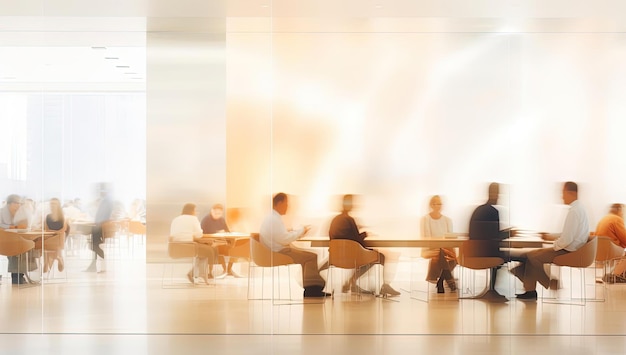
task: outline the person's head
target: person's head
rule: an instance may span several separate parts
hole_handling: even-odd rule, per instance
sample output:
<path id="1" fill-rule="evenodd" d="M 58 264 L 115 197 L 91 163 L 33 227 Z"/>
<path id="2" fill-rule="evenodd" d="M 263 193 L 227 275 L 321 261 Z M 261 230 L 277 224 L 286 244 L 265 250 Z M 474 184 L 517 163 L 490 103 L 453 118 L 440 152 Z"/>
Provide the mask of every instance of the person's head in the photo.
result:
<path id="1" fill-rule="evenodd" d="M 576 183 L 569 181 L 564 183 L 562 193 L 562 198 L 565 204 L 570 204 L 578 199 L 578 187 Z"/>
<path id="2" fill-rule="evenodd" d="M 220 204 L 216 204 L 212 206 L 210 213 L 212 219 L 217 220 L 221 219 L 223 217 L 224 213 L 223 206 Z"/>
<path id="3" fill-rule="evenodd" d="M 615 203 L 611 205 L 610 209 L 610 213 L 613 214 L 617 215 L 623 218 L 623 207 L 624 205 L 620 203 Z"/>
<path id="4" fill-rule="evenodd" d="M 435 195 L 431 197 L 429 204 L 429 206 L 432 212 L 440 212 L 442 209 L 442 200 L 440 196 L 439 195 Z"/>
<path id="5" fill-rule="evenodd" d="M 346 213 L 350 212 L 353 208 L 353 199 L 354 201 L 353 195 L 349 194 L 347 194 L 343 196 L 342 203 L 342 211 Z"/>
<path id="6" fill-rule="evenodd" d="M 182 215 L 196 215 L 196 205 L 192 203 L 188 203 L 184 205 L 182 211 Z"/>
<path id="7" fill-rule="evenodd" d="M 10 212 L 13 217 L 17 211 L 18 211 L 22 204 L 22 200 L 21 196 L 14 194 L 12 194 L 7 197 L 6 203 Z"/>
<path id="8" fill-rule="evenodd" d="M 498 203 L 499 191 L 499 184 L 494 182 L 489 185 L 488 192 L 488 203 L 494 205 Z"/>
<path id="9" fill-rule="evenodd" d="M 56 198 L 52 198 L 49 202 L 50 206 L 50 209 L 53 219 L 58 220 L 62 218 L 63 218 L 63 212 L 60 200 Z"/>
<path id="10" fill-rule="evenodd" d="M 282 193 L 277 193 L 273 198 L 273 209 L 279 213 L 281 215 L 285 215 L 287 211 L 288 207 L 288 198 L 286 194 L 281 192 Z"/>

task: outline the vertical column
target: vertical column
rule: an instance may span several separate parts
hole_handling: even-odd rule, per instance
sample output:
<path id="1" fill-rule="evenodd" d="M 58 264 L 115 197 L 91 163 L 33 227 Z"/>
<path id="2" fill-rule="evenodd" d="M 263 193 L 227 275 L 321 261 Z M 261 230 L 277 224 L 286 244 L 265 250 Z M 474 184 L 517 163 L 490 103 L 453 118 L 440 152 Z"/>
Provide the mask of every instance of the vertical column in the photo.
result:
<path id="1" fill-rule="evenodd" d="M 225 203 L 226 187 L 226 120 L 225 116 L 226 72 L 224 18 L 195 20 L 172 18 L 165 20 L 149 21 L 147 37 L 147 80 L 146 87 L 147 114 L 146 137 L 147 147 L 146 168 L 147 222 L 146 257 L 148 262 L 167 260 L 166 249 L 171 219 L 180 214 L 184 203 L 196 203 L 199 218 L 208 213 L 211 203 Z"/>

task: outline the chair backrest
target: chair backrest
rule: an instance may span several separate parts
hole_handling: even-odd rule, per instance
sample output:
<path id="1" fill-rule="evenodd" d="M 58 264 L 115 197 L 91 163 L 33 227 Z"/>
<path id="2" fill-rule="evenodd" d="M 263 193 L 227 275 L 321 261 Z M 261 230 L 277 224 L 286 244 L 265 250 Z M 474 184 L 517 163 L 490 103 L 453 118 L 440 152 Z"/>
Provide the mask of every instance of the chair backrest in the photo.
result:
<path id="1" fill-rule="evenodd" d="M 596 258 L 594 259 L 597 261 L 605 261 L 610 260 L 624 256 L 624 248 L 621 247 L 612 242 L 610 238 L 606 236 L 596 236 L 598 245 L 597 246 Z"/>
<path id="2" fill-rule="evenodd" d="M 146 226 L 142 223 L 140 221 L 132 220 L 128 222 L 128 230 L 130 234 L 137 235 L 145 235 L 146 233 Z"/>
<path id="3" fill-rule="evenodd" d="M 554 258 L 553 263 L 560 266 L 577 267 L 587 267 L 591 265 L 594 261 L 597 253 L 598 241 L 598 237 L 592 237 L 587 243 L 577 250 L 569 253 L 558 256 Z"/>
<path id="4" fill-rule="evenodd" d="M 250 258 L 250 239 L 239 239 L 235 240 L 234 244 L 228 251 L 228 255 L 232 257 Z"/>
<path id="5" fill-rule="evenodd" d="M 24 253 L 34 248 L 35 244 L 33 241 L 22 238 L 19 234 L 11 232 L 7 232 L 3 230 L 0 230 L 0 255 L 11 256 L 16 256 Z"/>
<path id="6" fill-rule="evenodd" d="M 168 253 L 169 257 L 174 259 L 181 258 L 188 258 L 195 257 L 197 254 L 196 243 L 192 242 L 179 242 L 169 241 L 168 244 Z"/>
<path id="7" fill-rule="evenodd" d="M 504 259 L 495 255 L 489 255 L 492 251 L 492 246 L 494 241 L 488 240 L 468 240 L 463 242 L 459 250 L 459 255 L 458 259 L 461 266 L 472 269 L 486 269 L 498 266 L 504 263 Z"/>
<path id="8" fill-rule="evenodd" d="M 257 265 L 261 267 L 268 267 L 279 266 L 283 265 L 294 264 L 294 260 L 290 257 L 286 255 L 272 251 L 258 240 L 251 236 L 250 241 L 250 255 L 253 262 Z"/>
<path id="9" fill-rule="evenodd" d="M 375 251 L 364 248 L 362 245 L 355 241 L 346 239 L 331 239 L 329 245 L 329 265 L 341 268 L 349 269 L 359 267 L 373 263 L 378 262 L 378 258 L 379 254 Z"/>
<path id="10" fill-rule="evenodd" d="M 102 234 L 103 238 L 111 238 L 116 237 L 117 233 L 126 233 L 129 229 L 129 219 L 122 219 L 120 220 L 111 220 L 103 222 L 101 226 L 102 230 Z"/>

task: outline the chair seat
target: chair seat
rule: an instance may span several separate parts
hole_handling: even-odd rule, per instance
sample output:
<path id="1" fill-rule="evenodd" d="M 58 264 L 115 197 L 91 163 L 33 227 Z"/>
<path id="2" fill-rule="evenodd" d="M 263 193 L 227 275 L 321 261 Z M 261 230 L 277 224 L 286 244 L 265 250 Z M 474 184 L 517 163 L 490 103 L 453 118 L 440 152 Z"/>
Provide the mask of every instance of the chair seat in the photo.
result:
<path id="1" fill-rule="evenodd" d="M 491 268 L 496 267 L 504 263 L 504 259 L 497 257 L 464 257 L 462 259 L 461 266 L 471 269 L 478 270 Z"/>

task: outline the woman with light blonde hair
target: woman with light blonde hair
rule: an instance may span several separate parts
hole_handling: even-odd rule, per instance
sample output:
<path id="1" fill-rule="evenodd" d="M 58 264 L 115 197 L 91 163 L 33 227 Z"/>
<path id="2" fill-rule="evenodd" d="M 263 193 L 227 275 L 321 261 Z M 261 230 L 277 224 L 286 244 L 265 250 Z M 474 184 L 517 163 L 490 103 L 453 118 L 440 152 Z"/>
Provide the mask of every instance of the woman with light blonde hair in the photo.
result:
<path id="1" fill-rule="evenodd" d="M 427 249 L 423 251 L 422 256 L 430 260 L 427 278 L 427 282 L 436 283 L 438 293 L 445 293 L 443 284 L 444 279 L 452 292 L 456 291 L 456 284 L 451 272 L 457 264 L 456 254 L 453 250 L 445 248 L 440 248 L 436 249 Z M 429 201 L 430 212 L 421 218 L 421 234 L 423 238 L 440 237 L 444 237 L 446 233 L 452 233 L 452 222 L 450 218 L 442 214 L 442 198 L 438 195 L 433 195 Z"/>

